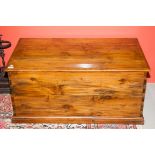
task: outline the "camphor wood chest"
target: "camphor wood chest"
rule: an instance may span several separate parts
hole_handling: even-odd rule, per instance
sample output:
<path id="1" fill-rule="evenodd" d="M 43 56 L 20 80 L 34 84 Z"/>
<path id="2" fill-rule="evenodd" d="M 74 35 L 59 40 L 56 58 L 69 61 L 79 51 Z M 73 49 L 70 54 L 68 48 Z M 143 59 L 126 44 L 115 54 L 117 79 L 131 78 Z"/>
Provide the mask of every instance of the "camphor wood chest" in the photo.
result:
<path id="1" fill-rule="evenodd" d="M 83 38 L 56 38 L 52 39 L 48 38 L 44 39 L 36 38 L 22 38 L 19 41 L 11 57 L 6 70 L 8 72 L 9 76 L 14 114 L 12 120 L 14 122 L 30 122 L 37 123 L 41 122 L 50 123 L 127 123 L 144 124 L 143 113 L 143 104 L 144 100 L 146 79 L 149 68 L 137 39 L 127 38 L 97 38 L 93 39 Z"/>

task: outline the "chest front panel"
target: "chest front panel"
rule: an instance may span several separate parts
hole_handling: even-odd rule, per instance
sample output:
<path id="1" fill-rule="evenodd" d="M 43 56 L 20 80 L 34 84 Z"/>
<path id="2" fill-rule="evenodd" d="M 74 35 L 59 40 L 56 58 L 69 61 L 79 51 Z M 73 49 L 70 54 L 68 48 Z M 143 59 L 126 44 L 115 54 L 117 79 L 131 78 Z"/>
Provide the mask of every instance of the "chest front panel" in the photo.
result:
<path id="1" fill-rule="evenodd" d="M 145 74 L 141 72 L 35 72 L 15 72 L 10 74 L 11 87 L 13 100 L 16 104 L 14 106 L 15 114 L 18 114 L 18 116 L 37 116 L 38 114 L 42 116 L 91 116 L 124 117 L 137 117 L 141 116 L 142 103 L 145 77 Z"/>

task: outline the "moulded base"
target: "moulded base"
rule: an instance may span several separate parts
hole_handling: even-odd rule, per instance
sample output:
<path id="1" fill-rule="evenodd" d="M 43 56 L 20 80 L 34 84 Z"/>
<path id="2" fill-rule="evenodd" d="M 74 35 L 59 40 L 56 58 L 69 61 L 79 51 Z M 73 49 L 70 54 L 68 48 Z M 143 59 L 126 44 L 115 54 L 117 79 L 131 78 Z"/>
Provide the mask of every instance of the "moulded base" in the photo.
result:
<path id="1" fill-rule="evenodd" d="M 15 115 L 12 119 L 12 122 L 15 123 L 61 123 L 66 124 L 70 123 L 71 124 L 86 123 L 90 124 L 92 123 L 103 124 L 144 124 L 144 119 L 143 117 L 127 118 L 121 118 L 99 117 L 15 117 Z"/>

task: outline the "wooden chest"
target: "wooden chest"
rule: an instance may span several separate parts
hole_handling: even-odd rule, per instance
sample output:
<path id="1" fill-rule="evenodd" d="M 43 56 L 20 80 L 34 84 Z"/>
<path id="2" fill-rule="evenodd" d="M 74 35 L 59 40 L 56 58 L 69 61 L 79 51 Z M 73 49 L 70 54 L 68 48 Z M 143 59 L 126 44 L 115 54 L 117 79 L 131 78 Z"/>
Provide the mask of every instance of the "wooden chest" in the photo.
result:
<path id="1" fill-rule="evenodd" d="M 46 39 L 34 38 L 21 38 L 18 43 L 9 62 L 6 70 L 9 76 L 14 113 L 12 120 L 14 122 L 30 122 L 37 123 L 39 122 L 52 123 L 127 123 L 144 124 L 143 113 L 143 106 L 145 91 L 146 80 L 149 67 L 144 56 L 137 39 L 125 38 L 98 38 L 94 39 L 82 38 L 69 38 L 71 39 L 63 38 Z"/>

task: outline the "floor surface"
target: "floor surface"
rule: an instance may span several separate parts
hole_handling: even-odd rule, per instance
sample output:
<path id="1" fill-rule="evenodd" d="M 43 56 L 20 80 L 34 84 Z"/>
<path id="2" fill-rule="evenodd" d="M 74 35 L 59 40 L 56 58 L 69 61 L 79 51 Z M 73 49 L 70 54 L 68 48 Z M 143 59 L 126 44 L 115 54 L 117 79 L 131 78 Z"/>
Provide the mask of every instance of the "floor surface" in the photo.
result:
<path id="1" fill-rule="evenodd" d="M 143 110 L 144 115 L 144 119 L 145 121 L 143 126 L 141 127 L 144 129 L 155 129 L 155 83 L 148 83 L 146 88 L 146 92 L 144 104 L 144 112 Z"/>

